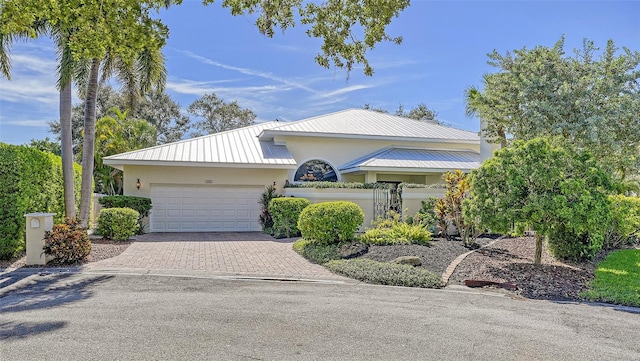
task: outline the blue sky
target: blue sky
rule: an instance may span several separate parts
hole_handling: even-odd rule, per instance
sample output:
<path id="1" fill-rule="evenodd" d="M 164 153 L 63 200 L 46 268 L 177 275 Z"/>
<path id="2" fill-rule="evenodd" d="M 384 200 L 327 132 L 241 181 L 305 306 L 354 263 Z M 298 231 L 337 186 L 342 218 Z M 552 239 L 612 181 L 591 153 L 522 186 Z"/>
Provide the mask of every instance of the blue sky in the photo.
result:
<path id="1" fill-rule="evenodd" d="M 405 39 L 401 45 L 381 44 L 367 55 L 376 72 L 373 77 L 365 77 L 360 66 L 348 75 L 344 70 L 321 68 L 313 61 L 321 43 L 304 35 L 304 27 L 299 26 L 269 38 L 260 35 L 253 23 L 253 17 L 233 17 L 217 3 L 204 8 L 198 0 L 184 0 L 183 5 L 162 12 L 160 16 L 170 28 L 170 37 L 164 50 L 168 73 L 167 92 L 184 108 L 203 94 L 213 92 L 227 101 L 237 100 L 240 105 L 252 109 L 258 116 L 257 121 L 296 120 L 349 108 L 360 107 L 366 103 L 393 111 L 402 103 L 407 110 L 421 103 L 437 111 L 441 120 L 459 128 L 478 131 L 478 120 L 465 117 L 464 89 L 472 85 L 480 86 L 483 73 L 494 71 L 486 62 L 488 53 L 495 49 L 501 53 L 525 46 L 531 48 L 537 45 L 552 46 L 562 35 L 566 35 L 565 51 L 570 54 L 586 37 L 603 48 L 609 38 L 618 46 L 640 51 L 640 1 L 438 1 L 416 0 L 389 26 L 388 33 L 393 36 L 401 35 Z M 47 122 L 58 118 L 58 95 L 55 85 L 56 60 L 52 43 L 45 39 L 15 44 L 12 53 L 12 81 L 0 77 L 0 142 L 21 144 L 49 136 Z"/>

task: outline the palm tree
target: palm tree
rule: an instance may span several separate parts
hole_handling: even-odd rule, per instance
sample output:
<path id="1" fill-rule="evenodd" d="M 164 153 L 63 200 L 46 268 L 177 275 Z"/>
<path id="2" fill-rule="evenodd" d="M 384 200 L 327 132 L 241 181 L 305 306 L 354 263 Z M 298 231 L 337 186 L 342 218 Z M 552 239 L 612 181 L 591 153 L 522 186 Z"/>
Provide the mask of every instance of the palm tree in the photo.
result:
<path id="1" fill-rule="evenodd" d="M 76 218 L 75 202 L 73 158 L 71 130 L 72 88 L 72 71 L 74 63 L 68 44 L 69 39 L 72 33 L 58 26 L 53 28 L 45 21 L 38 19 L 28 26 L 10 33 L 0 33 L 0 72 L 9 79 L 11 65 L 8 53 L 14 41 L 19 39 L 23 40 L 35 37 L 48 35 L 54 38 L 56 43 L 59 63 L 57 87 L 59 91 L 59 109 L 61 129 L 61 142 L 64 190 L 65 217 Z"/>
<path id="2" fill-rule="evenodd" d="M 82 162 L 83 172 L 80 207 L 79 217 L 83 226 L 88 224 L 91 197 L 93 192 L 93 177 L 95 146 L 96 106 L 98 84 L 105 81 L 113 76 L 123 85 L 123 89 L 127 95 L 129 108 L 135 109 L 141 96 L 151 90 L 162 91 L 166 82 L 166 69 L 164 63 L 164 57 L 160 49 L 156 47 L 147 47 L 138 53 L 135 61 L 131 62 L 124 61 L 113 52 L 108 52 L 103 60 L 93 58 L 90 63 L 84 62 L 82 66 L 78 67 L 78 78 L 80 82 L 86 84 L 85 102 L 84 135 L 82 151 Z M 100 71 L 102 67 L 102 77 L 100 80 Z"/>
<path id="3" fill-rule="evenodd" d="M 110 108 L 109 115 L 105 116 L 96 122 L 96 141 L 95 168 L 94 173 L 96 188 L 100 189 L 103 193 L 114 194 L 122 194 L 122 171 L 104 165 L 102 160 L 106 156 L 144 148 L 155 145 L 157 137 L 156 129 L 149 123 L 145 120 L 129 118 L 129 111 L 122 112 L 117 108 Z"/>

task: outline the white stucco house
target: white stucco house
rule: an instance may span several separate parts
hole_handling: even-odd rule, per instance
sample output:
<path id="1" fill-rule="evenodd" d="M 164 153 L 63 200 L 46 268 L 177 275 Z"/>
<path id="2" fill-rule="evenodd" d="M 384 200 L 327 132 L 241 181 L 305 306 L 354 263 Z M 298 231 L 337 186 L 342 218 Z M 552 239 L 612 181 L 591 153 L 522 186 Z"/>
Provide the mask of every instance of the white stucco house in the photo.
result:
<path id="1" fill-rule="evenodd" d="M 300 188 L 284 188 L 286 183 L 305 182 L 316 180 L 370 183 L 375 182 L 432 184 L 441 183 L 441 176 L 445 171 L 457 169 L 469 171 L 480 166 L 482 147 L 483 159 L 492 151 L 476 133 L 363 109 L 351 109 L 292 122 L 269 122 L 224 132 L 111 156 L 104 159 L 104 163 L 124 171 L 124 195 L 151 197 L 153 206 L 149 222 L 150 232 L 201 231 L 259 231 L 260 196 L 266 186 L 274 184 L 287 195 L 299 196 Z M 313 201 L 340 197 L 335 194 L 322 196 L 322 192 L 334 191 L 307 189 L 303 195 Z M 363 207 L 369 221 L 372 217 L 369 207 Z M 360 204 L 368 204 L 365 198 Z"/>

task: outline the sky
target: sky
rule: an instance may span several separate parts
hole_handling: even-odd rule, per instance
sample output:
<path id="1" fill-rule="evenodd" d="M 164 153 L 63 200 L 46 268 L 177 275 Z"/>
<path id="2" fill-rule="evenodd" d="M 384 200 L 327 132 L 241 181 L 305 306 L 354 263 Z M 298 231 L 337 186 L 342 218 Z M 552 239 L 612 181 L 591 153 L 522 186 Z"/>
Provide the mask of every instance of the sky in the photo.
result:
<path id="1" fill-rule="evenodd" d="M 565 34 L 565 52 L 571 55 L 573 49 L 581 47 L 585 37 L 603 49 L 608 39 L 613 39 L 617 46 L 640 51 L 640 1 L 444 1 L 412 0 L 411 4 L 388 28 L 388 35 L 404 37 L 401 45 L 381 43 L 366 55 L 375 71 L 372 77 L 364 76 L 361 65 L 349 73 L 341 69 L 320 67 L 313 61 L 321 46 L 320 40 L 307 37 L 301 24 L 271 38 L 258 33 L 252 16 L 233 16 L 217 2 L 204 8 L 199 0 L 184 0 L 182 5 L 162 11 L 159 16 L 170 29 L 170 36 L 164 50 L 168 75 L 166 91 L 185 110 L 195 100 L 205 94 L 214 92 L 226 101 L 237 101 L 240 106 L 255 111 L 258 122 L 275 120 L 293 121 L 350 108 L 359 108 L 366 104 L 393 112 L 401 103 L 407 111 L 421 103 L 438 112 L 438 119 L 456 128 L 479 131 L 479 120 L 465 116 L 464 90 L 470 86 L 481 86 L 483 74 L 497 70 L 487 64 L 487 54 L 495 49 L 501 54 L 525 47 L 552 46 Z M 53 138 L 47 123 L 58 118 L 58 93 L 56 89 L 56 67 L 55 48 L 49 39 L 40 39 L 14 44 L 11 54 L 12 80 L 0 76 L 0 142 L 23 145 L 33 139 Z"/>

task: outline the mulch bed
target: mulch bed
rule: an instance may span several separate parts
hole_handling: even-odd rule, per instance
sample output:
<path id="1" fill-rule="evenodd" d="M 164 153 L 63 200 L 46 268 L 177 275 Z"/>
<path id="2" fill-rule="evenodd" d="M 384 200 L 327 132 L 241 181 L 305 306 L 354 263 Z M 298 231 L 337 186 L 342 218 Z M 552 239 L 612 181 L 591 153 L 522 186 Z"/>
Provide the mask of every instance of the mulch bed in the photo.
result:
<path id="1" fill-rule="evenodd" d="M 95 262 L 117 256 L 126 250 L 133 241 L 118 242 L 105 239 L 91 239 L 92 247 L 91 251 L 86 261 L 71 265 L 64 265 L 67 266 L 79 266 L 88 263 Z M 59 267 L 61 266 L 51 262 L 46 265 L 26 266 L 26 258 L 25 254 L 9 260 L 0 260 L 0 268 L 10 268 L 33 267 Z"/>

